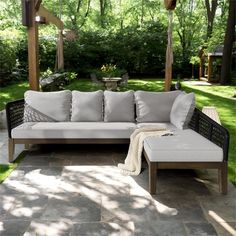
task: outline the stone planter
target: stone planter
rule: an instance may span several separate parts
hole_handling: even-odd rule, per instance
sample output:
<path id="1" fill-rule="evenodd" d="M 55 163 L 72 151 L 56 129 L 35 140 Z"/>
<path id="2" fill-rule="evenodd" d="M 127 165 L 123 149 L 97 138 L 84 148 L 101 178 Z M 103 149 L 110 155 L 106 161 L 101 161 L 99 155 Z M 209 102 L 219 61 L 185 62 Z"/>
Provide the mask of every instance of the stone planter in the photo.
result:
<path id="1" fill-rule="evenodd" d="M 116 91 L 118 86 L 118 82 L 122 80 L 123 79 L 119 77 L 115 77 L 109 78 L 103 77 L 102 80 L 104 83 L 106 89 L 110 91 Z"/>

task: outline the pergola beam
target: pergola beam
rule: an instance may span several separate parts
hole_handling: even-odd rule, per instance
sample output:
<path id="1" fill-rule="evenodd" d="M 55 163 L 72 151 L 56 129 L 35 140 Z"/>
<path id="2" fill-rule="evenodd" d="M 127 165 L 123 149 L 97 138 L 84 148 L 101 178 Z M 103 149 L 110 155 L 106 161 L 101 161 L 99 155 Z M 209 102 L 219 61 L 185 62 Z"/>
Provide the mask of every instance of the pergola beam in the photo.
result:
<path id="1" fill-rule="evenodd" d="M 38 11 L 38 9 L 39 9 L 42 2 L 42 0 L 36 0 L 35 5 L 35 10 Z"/>
<path id="2" fill-rule="evenodd" d="M 38 12 L 37 10 L 37 15 L 45 17 L 47 25 L 48 23 L 52 23 L 57 26 L 58 29 L 62 30 L 64 29 L 64 25 L 62 21 L 57 17 L 55 16 L 49 11 L 41 5 L 39 8 Z"/>

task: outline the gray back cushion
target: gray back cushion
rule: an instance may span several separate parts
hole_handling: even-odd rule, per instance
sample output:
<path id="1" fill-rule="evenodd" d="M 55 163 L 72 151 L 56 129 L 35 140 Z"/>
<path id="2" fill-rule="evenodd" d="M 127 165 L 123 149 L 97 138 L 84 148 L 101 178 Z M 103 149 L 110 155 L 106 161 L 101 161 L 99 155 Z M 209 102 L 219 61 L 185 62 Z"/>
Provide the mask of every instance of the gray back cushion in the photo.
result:
<path id="1" fill-rule="evenodd" d="M 104 121 L 107 122 L 134 122 L 134 93 L 133 91 L 119 92 L 105 91 L 104 94 Z"/>
<path id="2" fill-rule="evenodd" d="M 103 91 L 99 90 L 99 91 L 92 92 L 88 92 L 72 91 L 72 112 L 71 121 L 76 122 L 81 122 L 85 121 L 90 122 L 102 121 L 103 119 Z"/>
<path id="3" fill-rule="evenodd" d="M 30 91 L 26 91 L 24 95 L 25 101 L 24 122 L 35 122 L 44 121 L 48 122 L 61 121 L 68 121 L 70 120 L 71 98 L 71 91 L 68 90 L 55 92 L 42 92 L 34 91 L 28 90 Z"/>
<path id="4" fill-rule="evenodd" d="M 191 93 L 187 94 L 184 92 L 182 92 L 182 93 L 178 95 L 173 104 L 170 115 L 170 119 L 171 123 L 175 125 L 176 127 L 180 129 L 184 129 L 187 128 L 188 124 L 189 123 L 194 111 L 195 107 L 195 97 L 194 93 Z"/>
<path id="5" fill-rule="evenodd" d="M 169 122 L 170 120 L 170 114 L 173 103 L 176 97 L 181 93 L 180 91 L 164 92 L 154 92 L 140 91 L 136 91 L 135 94 L 136 111 L 137 119 L 136 117 L 137 122 Z"/>

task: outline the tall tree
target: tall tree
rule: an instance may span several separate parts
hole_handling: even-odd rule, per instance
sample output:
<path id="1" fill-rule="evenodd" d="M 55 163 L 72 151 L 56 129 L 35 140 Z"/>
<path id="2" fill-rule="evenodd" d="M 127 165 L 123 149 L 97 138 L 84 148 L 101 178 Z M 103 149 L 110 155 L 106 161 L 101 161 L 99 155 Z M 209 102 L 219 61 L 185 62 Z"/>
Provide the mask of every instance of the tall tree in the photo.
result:
<path id="1" fill-rule="evenodd" d="M 236 40 L 235 37 L 236 13 L 236 1 L 234 0 L 229 0 L 229 11 L 228 16 L 227 25 L 224 43 L 223 56 L 222 62 L 221 77 L 221 84 L 226 84 L 230 83 L 231 78 L 232 54 L 233 46 L 233 42 Z"/>
<path id="2" fill-rule="evenodd" d="M 72 28 L 74 30 L 77 32 L 80 28 L 84 26 L 90 10 L 90 6 L 91 0 L 78 0 L 76 1 L 72 2 L 67 2 L 66 6 L 67 12 L 67 14 L 71 22 Z"/>
<path id="3" fill-rule="evenodd" d="M 144 19 L 144 0 L 142 0 L 141 3 L 141 25 L 143 25 Z"/>
<path id="4" fill-rule="evenodd" d="M 183 68 L 187 66 L 189 64 L 190 56 L 193 51 L 193 49 L 199 47 L 201 44 L 202 29 L 204 24 L 202 15 L 203 13 L 202 3 L 201 1 L 189 0 L 180 0 L 177 5 L 176 8 L 175 12 L 177 20 L 177 21 L 174 28 L 177 32 L 177 34 L 179 38 L 176 44 L 174 45 L 180 44 L 181 52 L 181 67 Z"/>
<path id="5" fill-rule="evenodd" d="M 210 38 L 212 33 L 214 20 L 216 11 L 218 4 L 218 0 L 211 0 L 211 2 L 210 4 L 210 0 L 205 0 L 205 4 L 207 12 L 207 38 Z"/>
<path id="6" fill-rule="evenodd" d="M 101 27 L 104 28 L 105 28 L 106 22 L 106 18 L 105 20 L 107 7 L 108 3 L 107 5 L 107 0 L 99 0 L 100 6 L 100 15 Z"/>

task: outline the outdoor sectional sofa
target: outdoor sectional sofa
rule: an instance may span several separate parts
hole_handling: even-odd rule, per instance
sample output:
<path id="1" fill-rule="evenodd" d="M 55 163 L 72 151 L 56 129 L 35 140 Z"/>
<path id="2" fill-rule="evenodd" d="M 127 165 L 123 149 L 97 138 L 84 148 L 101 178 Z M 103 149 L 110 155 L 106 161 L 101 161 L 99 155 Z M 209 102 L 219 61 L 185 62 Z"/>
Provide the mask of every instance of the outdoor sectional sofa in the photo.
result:
<path id="1" fill-rule="evenodd" d="M 228 155 L 229 135 L 226 129 L 204 114 L 195 107 L 195 99 L 193 93 L 187 94 L 181 91 L 161 92 L 132 91 L 122 92 L 101 91 L 89 92 L 70 91 L 66 90 L 57 92 L 46 92 L 26 91 L 24 99 L 11 102 L 6 105 L 9 141 L 9 160 L 11 163 L 14 159 L 14 150 L 15 144 L 25 144 L 26 148 L 30 144 L 47 144 L 52 143 L 59 144 L 104 143 L 102 144 L 117 143 L 129 143 L 129 139 L 132 132 L 137 128 L 153 125 L 163 127 L 173 132 L 173 135 L 159 137 L 153 136 L 145 138 L 143 152 L 149 166 L 149 190 L 152 195 L 156 192 L 156 171 L 163 168 L 186 169 L 218 169 L 219 175 L 219 183 L 220 191 L 225 194 L 227 193 L 227 161 Z"/>

